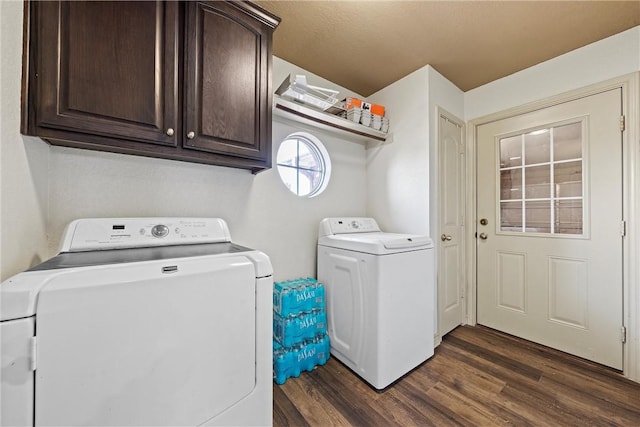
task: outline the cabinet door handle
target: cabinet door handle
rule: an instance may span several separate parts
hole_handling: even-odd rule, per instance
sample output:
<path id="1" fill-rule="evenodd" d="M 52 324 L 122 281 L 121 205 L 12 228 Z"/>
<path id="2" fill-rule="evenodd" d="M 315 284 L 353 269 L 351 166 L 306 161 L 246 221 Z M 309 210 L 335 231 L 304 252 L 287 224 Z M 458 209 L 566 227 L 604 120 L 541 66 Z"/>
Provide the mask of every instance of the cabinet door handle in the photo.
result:
<path id="1" fill-rule="evenodd" d="M 175 135 L 174 134 L 174 129 L 172 128 L 168 128 L 166 131 L 166 135 L 171 136 Z"/>
<path id="2" fill-rule="evenodd" d="M 187 133 L 187 138 L 189 139 L 193 139 L 195 137 L 195 133 L 192 131 L 191 131 Z"/>

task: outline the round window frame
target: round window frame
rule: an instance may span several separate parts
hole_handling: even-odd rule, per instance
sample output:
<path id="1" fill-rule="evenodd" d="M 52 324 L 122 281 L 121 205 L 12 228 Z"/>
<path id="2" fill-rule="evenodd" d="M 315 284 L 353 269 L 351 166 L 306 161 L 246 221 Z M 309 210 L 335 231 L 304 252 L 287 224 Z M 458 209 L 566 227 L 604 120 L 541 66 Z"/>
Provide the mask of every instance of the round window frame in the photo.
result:
<path id="1" fill-rule="evenodd" d="M 281 142 L 276 153 L 276 167 L 278 170 L 278 175 L 281 181 L 288 190 L 297 197 L 306 198 L 313 198 L 323 193 L 326 189 L 330 180 L 332 168 L 330 156 L 323 143 L 315 136 L 307 132 L 295 132 L 286 136 Z M 299 194 L 291 188 L 289 186 L 280 173 L 279 165 L 296 170 L 296 174 L 300 174 L 299 159 L 297 159 L 295 167 L 278 163 L 278 155 L 283 144 L 289 140 L 297 140 L 297 143 L 304 143 L 309 147 L 310 151 L 314 152 L 315 156 L 321 163 L 322 178 L 320 184 L 314 189 L 307 194 Z"/>

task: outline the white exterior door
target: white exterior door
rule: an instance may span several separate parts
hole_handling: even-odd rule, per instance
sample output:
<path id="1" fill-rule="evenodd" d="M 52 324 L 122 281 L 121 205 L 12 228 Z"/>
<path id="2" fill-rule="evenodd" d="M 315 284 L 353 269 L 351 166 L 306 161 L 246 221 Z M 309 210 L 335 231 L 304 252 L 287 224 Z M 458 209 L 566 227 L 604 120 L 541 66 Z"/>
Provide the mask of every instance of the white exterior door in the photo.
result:
<path id="1" fill-rule="evenodd" d="M 621 338 L 623 294 L 622 271 L 622 140 L 619 122 L 621 115 L 621 90 L 615 89 L 569 102 L 479 126 L 477 130 L 477 234 L 477 315 L 478 323 L 622 370 L 622 342 Z"/>
<path id="2" fill-rule="evenodd" d="M 439 332 L 442 337 L 462 323 L 465 315 L 463 293 L 465 284 L 464 239 L 464 215 L 465 203 L 464 185 L 465 160 L 463 136 L 464 128 L 460 121 L 440 113 L 439 120 L 438 136 L 439 144 L 439 221 L 440 231 L 438 253 L 438 294 Z"/>

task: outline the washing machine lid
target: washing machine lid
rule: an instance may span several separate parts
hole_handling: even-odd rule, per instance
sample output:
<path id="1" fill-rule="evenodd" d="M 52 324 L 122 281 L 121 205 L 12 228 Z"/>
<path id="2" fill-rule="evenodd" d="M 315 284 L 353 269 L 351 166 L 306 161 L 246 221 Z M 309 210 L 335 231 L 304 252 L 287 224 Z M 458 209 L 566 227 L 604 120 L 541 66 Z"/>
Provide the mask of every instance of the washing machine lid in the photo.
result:
<path id="1" fill-rule="evenodd" d="M 20 273 L 0 283 L 0 321 L 29 317 L 36 314 L 39 294 L 60 276 L 81 272 L 98 277 L 108 273 L 114 266 L 162 263 L 163 267 L 171 269 L 190 259 L 209 260 L 220 257 L 232 262 L 238 254 L 254 265 L 255 278 L 272 276 L 273 272 L 269 257 L 262 252 L 231 243 L 225 221 L 215 218 L 113 218 L 108 219 L 83 219 L 72 222 L 65 231 L 62 246 L 63 252 L 25 272 Z M 153 237 L 152 229 L 158 225 L 166 225 L 168 231 L 166 236 Z M 156 232 L 166 229 L 159 226 Z M 86 285 L 78 284 L 79 288 Z"/>
<path id="2" fill-rule="evenodd" d="M 433 248 L 433 240 L 428 236 L 423 235 L 405 234 L 377 232 L 365 233 L 341 234 L 319 237 L 318 245 L 377 255 L 383 255 L 411 251 L 428 249 Z"/>
<path id="3" fill-rule="evenodd" d="M 170 274 L 174 271 L 180 272 L 182 264 L 192 260 L 197 260 L 205 263 L 218 262 L 218 258 L 229 263 L 237 262 L 238 257 L 253 264 L 256 278 L 272 276 L 273 272 L 269 257 L 264 253 L 233 244 L 207 244 L 201 245 L 130 249 L 61 254 L 25 272 L 20 273 L 0 283 L 0 321 L 24 318 L 36 315 L 39 295 L 42 291 L 51 287 L 53 283 L 60 283 L 59 278 L 82 274 L 86 277 L 99 277 L 109 274 L 110 269 L 121 266 L 147 266 L 154 274 L 159 273 Z M 85 284 L 76 283 L 78 290 L 91 285 L 90 281 Z"/>

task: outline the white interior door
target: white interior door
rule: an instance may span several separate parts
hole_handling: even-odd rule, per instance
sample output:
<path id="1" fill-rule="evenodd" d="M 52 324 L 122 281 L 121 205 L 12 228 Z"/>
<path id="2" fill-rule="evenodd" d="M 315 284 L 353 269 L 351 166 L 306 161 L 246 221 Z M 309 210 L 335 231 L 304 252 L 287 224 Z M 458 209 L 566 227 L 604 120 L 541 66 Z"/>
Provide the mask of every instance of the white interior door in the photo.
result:
<path id="1" fill-rule="evenodd" d="M 620 331 L 622 324 L 622 140 L 619 122 L 621 115 L 621 90 L 615 89 L 551 107 L 479 126 L 477 130 L 477 234 L 478 323 L 622 370 L 622 343 Z"/>
<path id="2" fill-rule="evenodd" d="M 438 308 L 439 318 L 438 322 L 440 335 L 445 335 L 463 322 L 464 314 L 463 294 L 465 281 L 464 242 L 464 214 L 465 204 L 464 185 L 465 159 L 463 139 L 464 132 L 462 122 L 441 113 L 439 120 L 438 136 L 439 144 L 439 219 L 440 233 L 438 251 Z"/>

